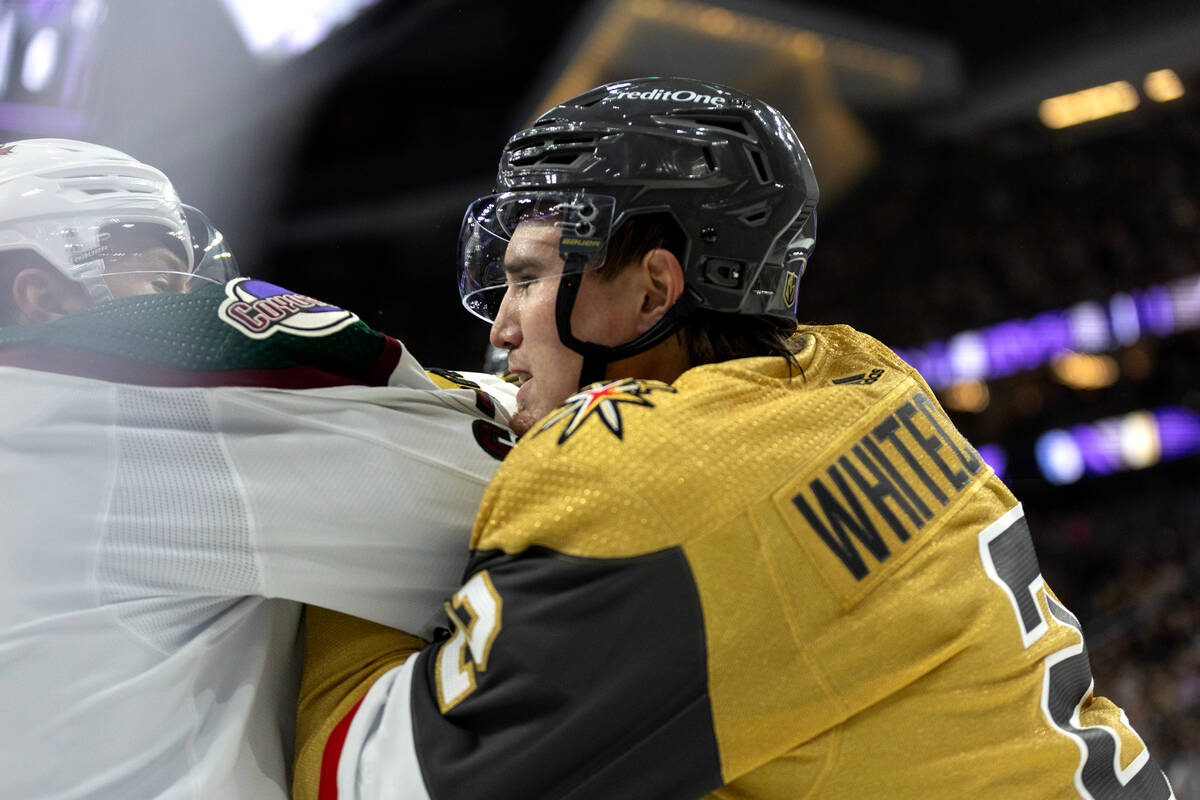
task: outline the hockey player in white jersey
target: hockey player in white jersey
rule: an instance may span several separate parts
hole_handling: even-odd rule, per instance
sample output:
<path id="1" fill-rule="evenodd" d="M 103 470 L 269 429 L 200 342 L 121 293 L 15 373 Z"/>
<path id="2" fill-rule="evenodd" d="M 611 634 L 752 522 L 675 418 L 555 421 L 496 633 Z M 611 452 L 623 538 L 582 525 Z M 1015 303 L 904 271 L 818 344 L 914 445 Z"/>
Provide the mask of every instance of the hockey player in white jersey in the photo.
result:
<path id="1" fill-rule="evenodd" d="M 5 520 L 0 546 L 0 796 L 8 798 L 286 798 L 298 667 L 294 645 L 303 603 L 320 605 L 420 634 L 462 578 L 468 532 L 483 489 L 510 443 L 506 424 L 513 386 L 439 388 L 401 343 L 367 327 L 352 313 L 237 273 L 231 253 L 200 212 L 182 205 L 164 174 L 114 149 L 68 140 L 25 140 L 0 146 L 0 497 Z"/>

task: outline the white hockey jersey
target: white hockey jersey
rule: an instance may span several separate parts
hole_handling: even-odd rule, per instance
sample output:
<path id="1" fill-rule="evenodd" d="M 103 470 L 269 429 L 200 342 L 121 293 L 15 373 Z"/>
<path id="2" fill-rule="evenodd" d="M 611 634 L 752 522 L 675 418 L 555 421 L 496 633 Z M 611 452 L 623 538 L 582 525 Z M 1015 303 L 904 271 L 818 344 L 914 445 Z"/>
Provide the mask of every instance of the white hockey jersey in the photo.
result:
<path id="1" fill-rule="evenodd" d="M 405 348 L 343 311 L 257 281 L 240 280 L 193 295 L 142 297 L 110 303 L 47 325 L 0 330 L 0 497 L 6 526 L 0 542 L 0 798 L 38 798 L 286 798 L 298 669 L 297 628 L 303 603 L 315 604 L 419 633 L 461 581 L 470 526 L 484 488 L 511 441 L 504 424 L 515 388 L 496 381 L 488 394 L 473 388 L 438 389 Z"/>

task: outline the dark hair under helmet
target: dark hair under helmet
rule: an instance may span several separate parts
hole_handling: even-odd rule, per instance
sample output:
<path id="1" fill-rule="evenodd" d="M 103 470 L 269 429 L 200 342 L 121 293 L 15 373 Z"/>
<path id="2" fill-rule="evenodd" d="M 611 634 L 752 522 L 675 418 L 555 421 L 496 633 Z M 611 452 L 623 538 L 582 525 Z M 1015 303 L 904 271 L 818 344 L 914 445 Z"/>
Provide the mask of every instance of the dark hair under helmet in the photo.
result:
<path id="1" fill-rule="evenodd" d="M 793 324 L 796 319 L 796 288 L 814 244 L 818 186 L 809 158 L 791 125 L 776 109 L 757 99 L 721 85 L 683 78 L 640 78 L 607 84 L 564 102 L 542 115 L 531 127 L 511 137 L 502 154 L 495 190 L 587 188 L 616 198 L 614 229 L 632 216 L 652 212 L 669 212 L 686 235 L 687 248 L 681 256 L 687 285 L 697 294 L 698 306 L 718 311 L 775 317 Z"/>

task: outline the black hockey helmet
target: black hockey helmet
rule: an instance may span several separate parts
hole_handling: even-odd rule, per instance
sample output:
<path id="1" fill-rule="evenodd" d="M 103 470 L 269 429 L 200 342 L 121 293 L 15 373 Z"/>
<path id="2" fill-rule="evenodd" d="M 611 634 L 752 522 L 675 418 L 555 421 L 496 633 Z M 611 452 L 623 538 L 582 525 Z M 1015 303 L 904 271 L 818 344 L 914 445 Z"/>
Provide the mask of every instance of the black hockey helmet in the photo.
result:
<path id="1" fill-rule="evenodd" d="M 566 263 L 559 299 L 558 328 L 564 343 L 586 355 L 615 361 L 649 348 L 678 329 L 694 309 L 769 317 L 789 326 L 796 322 L 796 290 L 815 242 L 818 184 L 804 147 L 785 117 L 766 103 L 724 86 L 685 78 L 640 78 L 606 84 L 558 105 L 509 140 L 503 151 L 494 193 L 473 203 L 465 218 L 459 246 L 460 290 L 465 306 L 474 314 L 493 321 L 504 293 L 503 248 L 516 225 L 528 219 L 552 220 L 563 231 L 559 250 Z M 565 276 L 600 266 L 609 233 L 632 217 L 651 213 L 669 213 L 684 234 L 685 252 L 679 254 L 687 290 L 668 316 L 640 338 L 614 349 L 575 340 L 568 327 L 577 283 Z"/>

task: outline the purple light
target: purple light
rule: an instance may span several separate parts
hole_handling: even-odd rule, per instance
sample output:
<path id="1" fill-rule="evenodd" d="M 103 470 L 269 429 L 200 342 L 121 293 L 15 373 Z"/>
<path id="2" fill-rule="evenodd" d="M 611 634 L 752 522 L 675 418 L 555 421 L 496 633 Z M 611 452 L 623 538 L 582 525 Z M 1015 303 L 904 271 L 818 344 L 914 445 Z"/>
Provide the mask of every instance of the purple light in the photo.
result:
<path id="1" fill-rule="evenodd" d="M 1125 293 L 1117 293 L 1111 297 L 1108 305 L 1109 321 L 1112 333 L 1119 344 L 1128 345 L 1136 341 L 1141 335 L 1137 307 L 1132 297 Z"/>
<path id="2" fill-rule="evenodd" d="M 908 349 L 896 348 L 894 351 L 897 356 L 928 379 L 926 366 L 927 358 L 922 350 L 915 348 Z"/>
<path id="3" fill-rule="evenodd" d="M 1007 455 L 1004 449 L 1000 445 L 994 444 L 986 444 L 977 448 L 977 451 L 980 456 L 994 471 L 1002 481 L 1005 477 L 1007 465 Z"/>
<path id="4" fill-rule="evenodd" d="M 26 11 L 30 19 L 39 25 L 54 25 L 67 18 L 75 0 L 27 0 Z"/>
<path id="5" fill-rule="evenodd" d="M 937 341 L 929 344 L 925 349 L 931 371 L 941 388 L 947 386 L 955 382 L 947 345 L 944 341 Z"/>
<path id="6" fill-rule="evenodd" d="M 1117 419 L 1106 419 L 1087 424 L 1082 424 L 1072 427 L 1069 432 L 1076 444 L 1083 459 L 1087 475 L 1106 475 L 1124 468 L 1121 448 L 1120 429 Z"/>
<path id="7" fill-rule="evenodd" d="M 1132 342 L 1145 335 L 1163 336 L 1200 326 L 1200 276 L 1193 275 L 1175 281 L 1168 285 L 1152 285 L 1143 290 L 1112 295 L 1107 302 L 1082 301 L 1066 309 L 1043 312 L 1029 319 L 1014 319 L 976 330 L 960 332 L 946 339 L 928 342 L 922 347 L 905 350 L 902 357 L 923 375 L 932 388 L 940 390 L 962 380 L 988 380 L 1039 367 L 1069 350 L 1087 353 L 1102 352 Z"/>
<path id="8" fill-rule="evenodd" d="M 1161 460 L 1165 461 L 1179 458 L 1200 452 L 1200 414 L 1182 407 L 1162 407 L 1152 412 L 1157 424 L 1161 450 Z"/>
<path id="9" fill-rule="evenodd" d="M 988 377 L 1006 376 L 1036 364 L 1039 356 L 1038 344 L 1031 327 L 1021 320 L 1012 320 L 985 329 L 983 335 L 987 350 L 990 369 Z"/>
<path id="10" fill-rule="evenodd" d="M 1034 337 L 1040 344 L 1042 359 L 1029 368 L 1035 367 L 1056 356 L 1063 351 L 1070 349 L 1071 339 L 1070 321 L 1063 311 L 1049 311 L 1038 315 L 1031 320 Z"/>
<path id="11" fill-rule="evenodd" d="M 95 128 L 95 121 L 86 113 L 65 108 L 45 107 L 18 103 L 0 102 L 0 128 L 10 130 L 53 135 L 77 135 L 89 133 Z"/>
<path id="12" fill-rule="evenodd" d="M 1170 293 L 1164 286 L 1154 285 L 1143 291 L 1134 293 L 1134 299 L 1141 328 L 1157 336 L 1165 336 L 1175 331 L 1174 318 L 1172 313 Z"/>

